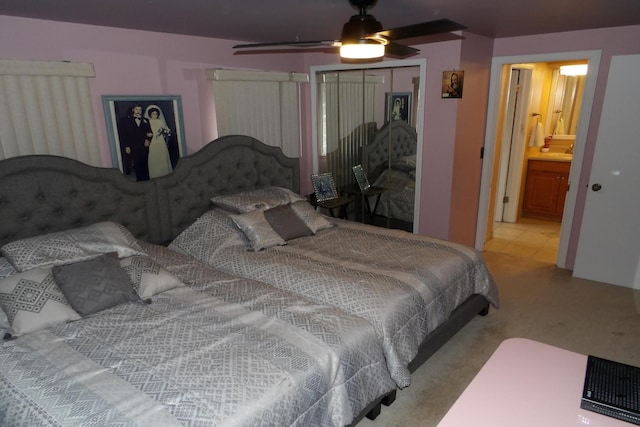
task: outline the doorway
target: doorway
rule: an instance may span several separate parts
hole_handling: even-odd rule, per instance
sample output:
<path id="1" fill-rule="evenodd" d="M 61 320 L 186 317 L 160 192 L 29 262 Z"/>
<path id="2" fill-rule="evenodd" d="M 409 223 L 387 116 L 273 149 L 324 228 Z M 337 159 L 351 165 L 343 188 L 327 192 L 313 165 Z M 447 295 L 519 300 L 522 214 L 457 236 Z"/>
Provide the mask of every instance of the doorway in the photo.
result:
<path id="1" fill-rule="evenodd" d="M 540 122 L 541 113 L 529 113 L 532 95 L 531 80 L 535 64 L 523 64 L 521 65 L 509 65 L 509 79 L 505 86 L 504 105 L 504 122 L 499 145 L 499 158 L 495 159 L 498 166 L 496 181 L 495 212 L 490 232 L 483 250 L 529 258 L 548 263 L 555 263 L 559 243 L 560 223 L 523 217 L 521 213 L 523 180 L 523 168 L 526 160 L 527 138 L 527 129 Z"/>
<path id="2" fill-rule="evenodd" d="M 529 64 L 564 61 L 586 60 L 589 65 L 589 74 L 587 75 L 579 125 L 575 137 L 575 148 L 569 181 L 578 182 L 590 113 L 593 100 L 600 55 L 599 51 L 574 52 L 510 57 L 497 57 L 493 59 L 491 73 L 489 104 L 481 185 L 476 238 L 476 249 L 484 250 L 487 242 L 494 236 L 494 219 L 497 193 L 496 177 L 502 156 L 501 136 L 504 129 L 504 111 L 506 99 L 506 89 L 512 68 L 520 64 Z M 566 269 L 568 245 L 573 220 L 576 197 L 576 190 L 567 192 L 563 218 L 560 227 L 555 264 Z M 524 155 L 521 161 L 524 166 Z"/>

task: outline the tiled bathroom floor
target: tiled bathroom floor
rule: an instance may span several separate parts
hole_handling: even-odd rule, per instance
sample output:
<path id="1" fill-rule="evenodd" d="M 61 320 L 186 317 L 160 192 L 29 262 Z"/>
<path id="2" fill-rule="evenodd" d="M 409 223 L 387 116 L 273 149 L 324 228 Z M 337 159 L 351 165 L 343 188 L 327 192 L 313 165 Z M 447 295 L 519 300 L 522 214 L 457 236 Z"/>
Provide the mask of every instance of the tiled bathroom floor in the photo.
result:
<path id="1" fill-rule="evenodd" d="M 516 223 L 494 222 L 493 238 L 486 242 L 484 250 L 494 252 L 504 253 L 516 256 L 525 257 L 555 264 L 559 242 L 560 226 L 559 222 L 522 218 Z"/>

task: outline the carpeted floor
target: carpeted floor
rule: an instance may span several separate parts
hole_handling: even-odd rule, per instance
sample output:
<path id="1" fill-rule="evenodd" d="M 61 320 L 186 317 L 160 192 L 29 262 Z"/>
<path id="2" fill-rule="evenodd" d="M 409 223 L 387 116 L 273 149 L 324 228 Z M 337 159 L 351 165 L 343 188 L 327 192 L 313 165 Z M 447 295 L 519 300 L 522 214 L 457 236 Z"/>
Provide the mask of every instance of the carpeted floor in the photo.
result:
<path id="1" fill-rule="evenodd" d="M 634 365 L 640 365 L 640 291 L 571 277 L 571 273 L 552 264 L 495 252 L 484 252 L 485 260 L 500 290 L 500 309 L 490 311 L 488 316 L 475 318 L 413 374 L 411 387 L 398 391 L 397 400 L 389 407 L 382 407 L 382 412 L 374 422 L 364 418 L 357 427 L 431 427 L 437 424 L 497 347 L 505 339 L 515 337 L 528 338 L 583 354 L 590 354 Z"/>

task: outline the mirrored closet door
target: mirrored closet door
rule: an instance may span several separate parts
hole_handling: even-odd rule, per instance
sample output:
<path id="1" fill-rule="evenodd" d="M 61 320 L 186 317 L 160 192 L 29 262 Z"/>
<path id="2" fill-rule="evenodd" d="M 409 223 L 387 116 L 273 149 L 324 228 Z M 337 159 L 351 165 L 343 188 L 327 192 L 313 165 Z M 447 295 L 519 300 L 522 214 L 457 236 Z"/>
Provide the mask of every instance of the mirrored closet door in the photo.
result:
<path id="1" fill-rule="evenodd" d="M 317 174 L 331 174 L 342 203 L 346 203 L 344 211 L 349 219 L 386 227 L 414 230 L 414 224 L 419 164 L 418 123 L 422 113 L 420 81 L 421 64 L 398 65 L 373 68 L 328 69 L 312 70 L 313 96 L 315 103 L 314 167 Z M 393 61 L 402 64 L 408 61 Z"/>

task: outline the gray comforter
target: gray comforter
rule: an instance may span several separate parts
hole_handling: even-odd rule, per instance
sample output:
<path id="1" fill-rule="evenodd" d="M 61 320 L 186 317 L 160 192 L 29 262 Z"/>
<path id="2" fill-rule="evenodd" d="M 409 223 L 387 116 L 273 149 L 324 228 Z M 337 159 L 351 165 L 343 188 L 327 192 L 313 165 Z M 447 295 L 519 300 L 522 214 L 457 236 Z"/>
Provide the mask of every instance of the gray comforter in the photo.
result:
<path id="1" fill-rule="evenodd" d="M 0 426 L 82 425 L 136 425 L 153 426 L 190 425 L 222 426 L 259 425 L 339 426 L 347 424 L 370 402 L 395 388 L 386 368 L 383 354 L 372 326 L 367 322 L 330 305 L 319 304 L 262 283 L 221 273 L 193 259 L 157 246 L 145 245 L 147 252 L 188 285 L 154 295 L 152 304 L 126 303 L 77 321 L 53 327 L 0 343 Z"/>
<path id="2" fill-rule="evenodd" d="M 370 322 L 375 329 L 384 350 L 389 372 L 400 388 L 410 385 L 409 363 L 417 354 L 419 346 L 426 336 L 446 320 L 453 309 L 473 294 L 482 294 L 496 307 L 498 303 L 497 290 L 479 252 L 467 247 L 400 231 L 369 226 L 353 222 L 336 220 L 336 227 L 319 231 L 316 235 L 292 240 L 285 246 L 279 246 L 256 252 L 248 252 L 245 237 L 223 211 L 214 209 L 203 215 L 172 242 L 170 248 L 187 253 L 221 270 L 241 276 L 262 281 L 284 290 L 290 291 L 319 304 L 331 305 Z"/>

